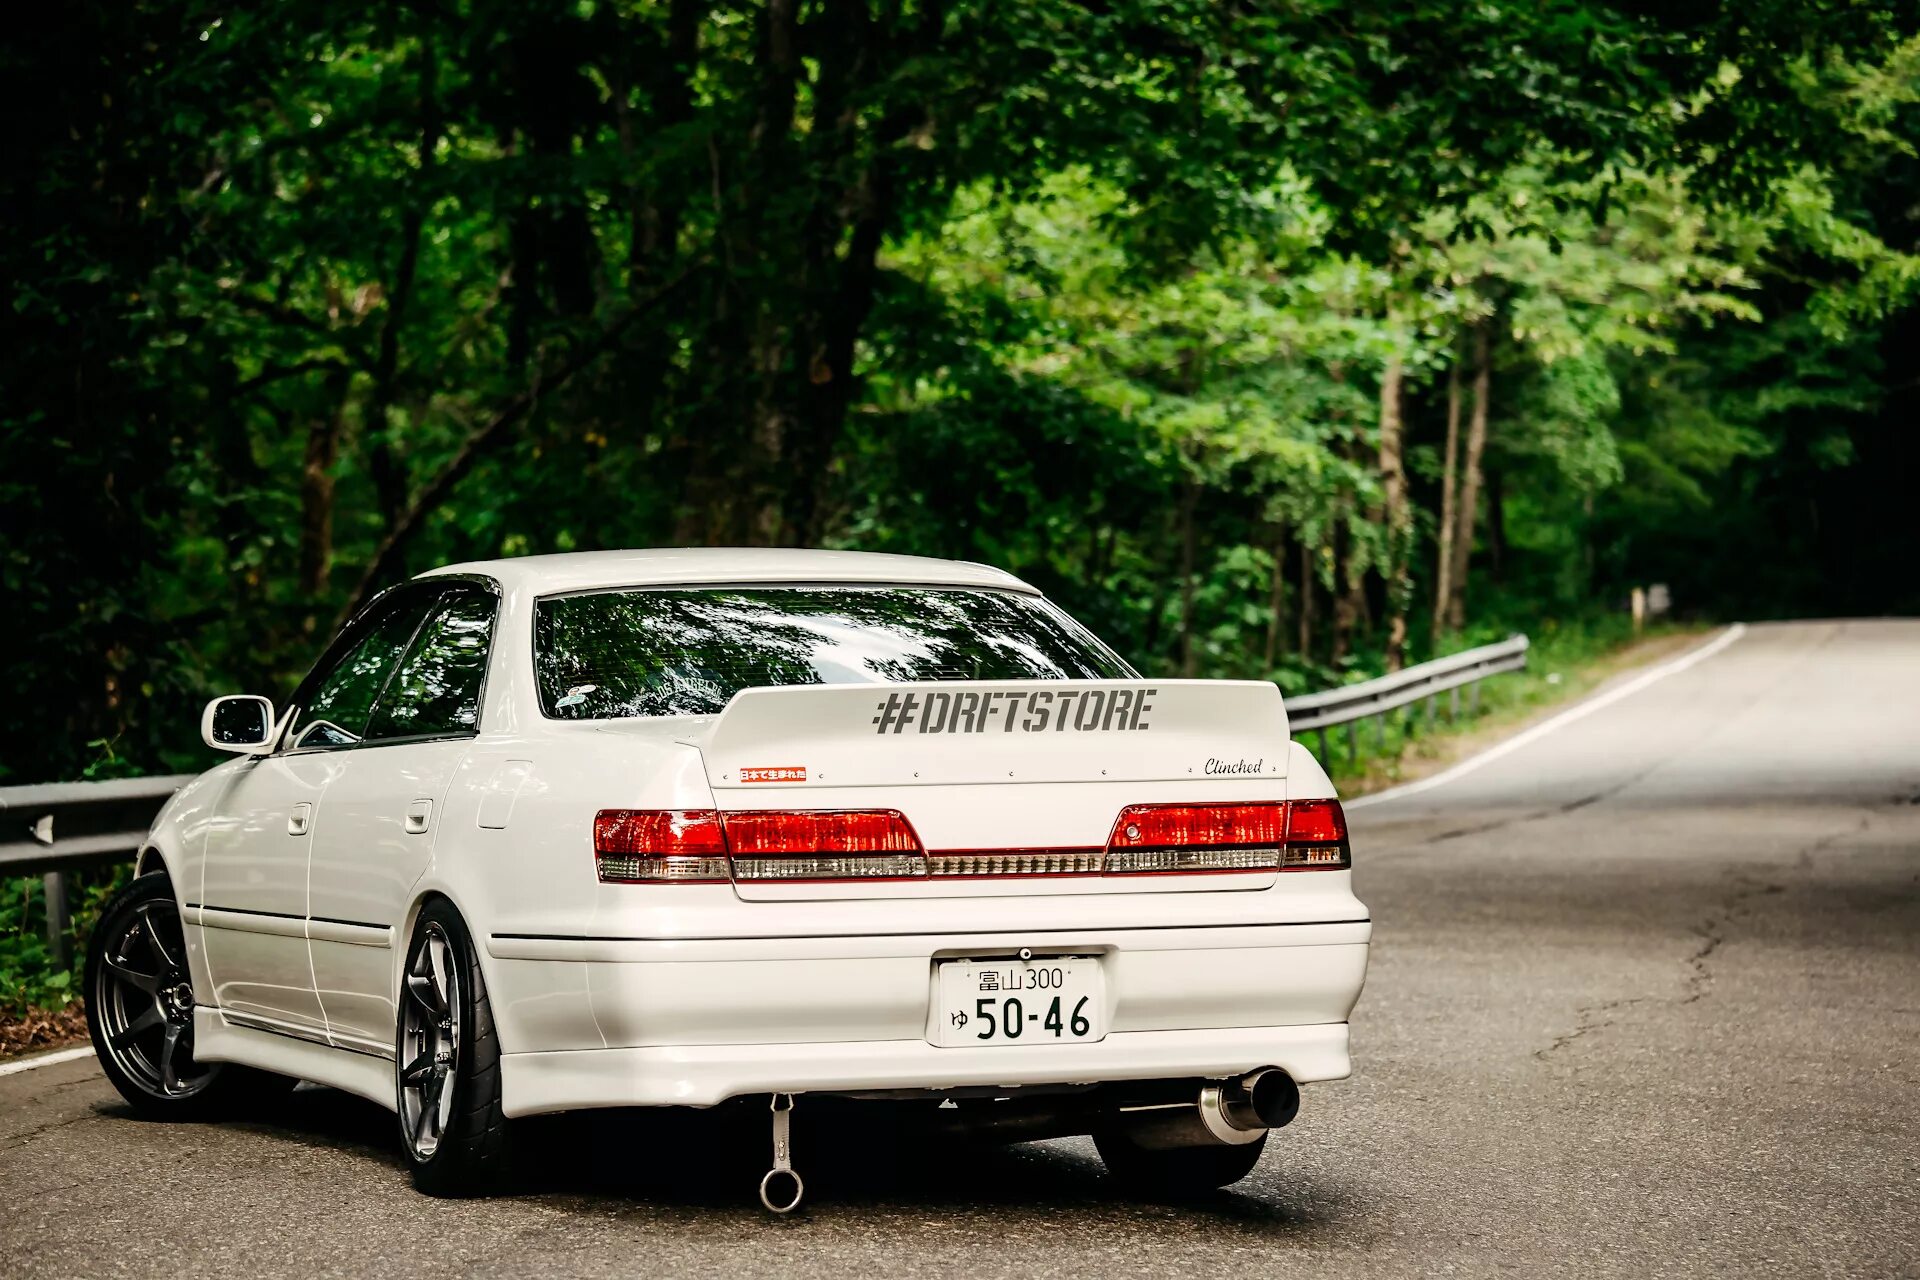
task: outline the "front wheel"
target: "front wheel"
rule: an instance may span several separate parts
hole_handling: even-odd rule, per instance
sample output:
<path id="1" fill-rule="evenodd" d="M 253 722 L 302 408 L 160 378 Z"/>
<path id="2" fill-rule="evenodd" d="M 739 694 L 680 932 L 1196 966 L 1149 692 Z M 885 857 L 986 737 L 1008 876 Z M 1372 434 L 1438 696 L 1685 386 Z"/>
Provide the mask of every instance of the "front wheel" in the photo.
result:
<path id="1" fill-rule="evenodd" d="M 1118 1129 L 1095 1133 L 1095 1145 L 1109 1173 L 1126 1191 L 1160 1197 L 1192 1196 L 1227 1186 L 1244 1179 L 1256 1166 L 1266 1145 L 1267 1133 L 1262 1133 L 1255 1141 L 1241 1144 L 1167 1148 L 1145 1148 Z"/>
<path id="2" fill-rule="evenodd" d="M 198 1061 L 194 1043 L 194 997 L 180 912 L 167 876 L 157 872 L 141 876 L 107 903 L 89 940 L 84 977 L 88 1030 L 103 1072 L 136 1112 L 151 1119 L 205 1119 L 288 1091 L 294 1080 L 234 1064 Z"/>
<path id="3" fill-rule="evenodd" d="M 458 1197 L 482 1194 L 500 1185 L 508 1163 L 507 1126 L 502 1107 L 499 1053 L 486 987 L 469 933 L 452 903 L 437 899 L 423 908 L 413 933 L 399 995 L 396 1052 L 397 1106 L 401 1135 L 417 1189 L 433 1196 Z"/>

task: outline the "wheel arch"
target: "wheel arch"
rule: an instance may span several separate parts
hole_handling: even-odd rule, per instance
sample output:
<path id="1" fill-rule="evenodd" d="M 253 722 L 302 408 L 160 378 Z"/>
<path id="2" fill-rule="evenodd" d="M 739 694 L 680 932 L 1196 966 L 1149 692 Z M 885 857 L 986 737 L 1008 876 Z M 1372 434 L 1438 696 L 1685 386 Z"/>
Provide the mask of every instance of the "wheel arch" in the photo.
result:
<path id="1" fill-rule="evenodd" d="M 156 843 L 149 842 L 142 845 L 136 854 L 133 872 L 135 880 L 145 875 L 157 872 L 164 875 L 171 886 L 178 892 L 178 882 L 172 865 L 164 853 Z"/>
<path id="2" fill-rule="evenodd" d="M 415 889 L 396 934 L 390 980 L 397 1019 L 407 961 L 420 916 L 434 902 L 446 902 L 459 917 L 466 930 L 487 988 L 491 992 L 494 988 L 495 961 L 487 947 L 485 934 L 476 926 L 475 915 L 448 886 L 442 883 L 422 881 Z"/>

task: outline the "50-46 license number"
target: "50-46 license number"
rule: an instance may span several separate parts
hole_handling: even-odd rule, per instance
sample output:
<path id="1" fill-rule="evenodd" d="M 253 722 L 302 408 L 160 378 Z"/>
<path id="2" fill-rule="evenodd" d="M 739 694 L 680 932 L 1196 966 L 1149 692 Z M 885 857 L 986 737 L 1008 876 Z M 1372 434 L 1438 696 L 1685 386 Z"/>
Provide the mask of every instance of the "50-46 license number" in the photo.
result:
<path id="1" fill-rule="evenodd" d="M 1098 1040 L 1105 1036 L 1102 977 L 1098 961 L 1087 959 L 992 962 L 950 962 L 940 965 L 936 1044 L 949 1047 L 965 1045 L 1035 1044 Z"/>
<path id="2" fill-rule="evenodd" d="M 1057 1040 L 1065 1033 L 1076 1039 L 1085 1038 L 1091 1029 L 1091 1022 L 1083 1014 L 1091 998 L 1080 996 L 1067 1022 L 1062 1021 L 1062 997 L 1053 996 L 1044 1016 L 1026 1013 L 1027 1003 L 1018 997 L 1008 997 L 997 1003 L 990 998 L 976 999 L 975 1021 L 980 1025 L 973 1038 L 980 1040 L 992 1040 L 998 1036 L 1010 1040 L 1024 1038 L 1027 1022 L 1038 1021 L 1040 1034 L 1050 1033 Z"/>

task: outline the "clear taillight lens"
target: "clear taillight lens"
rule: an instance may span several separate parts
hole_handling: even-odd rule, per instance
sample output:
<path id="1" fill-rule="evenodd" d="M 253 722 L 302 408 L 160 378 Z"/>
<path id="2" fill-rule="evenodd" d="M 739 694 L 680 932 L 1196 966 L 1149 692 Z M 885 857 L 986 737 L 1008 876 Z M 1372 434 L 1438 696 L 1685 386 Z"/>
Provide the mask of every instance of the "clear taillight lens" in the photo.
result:
<path id="1" fill-rule="evenodd" d="M 1106 874 L 1190 873 L 1342 868 L 1349 865 L 1344 816 L 1336 800 L 1193 805 L 1136 805 L 1123 810 L 1110 837 L 1105 863 Z"/>

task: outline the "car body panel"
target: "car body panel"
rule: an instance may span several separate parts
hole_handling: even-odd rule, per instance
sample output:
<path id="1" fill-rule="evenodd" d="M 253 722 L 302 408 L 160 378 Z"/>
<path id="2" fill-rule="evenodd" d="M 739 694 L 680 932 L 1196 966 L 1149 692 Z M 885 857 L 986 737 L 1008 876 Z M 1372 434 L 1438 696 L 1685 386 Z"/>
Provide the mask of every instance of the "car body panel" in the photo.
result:
<path id="1" fill-rule="evenodd" d="M 315 990 L 307 946 L 308 880 L 314 824 L 323 796 L 342 765 L 340 758 L 294 755 L 243 759 L 227 780 L 207 827 L 199 905 L 218 904 L 200 919 L 214 1001 L 228 1013 L 274 1029 L 324 1036 L 327 1024 Z"/>
<path id="2" fill-rule="evenodd" d="M 332 1039 L 363 1052 L 391 1053 L 395 1016 L 395 948 L 405 942 L 401 934 L 415 886 L 427 869 L 444 820 L 446 794 L 470 747 L 466 741 L 399 742 L 328 753 L 339 768 L 314 837 L 309 899 L 309 948 L 314 981 Z"/>

